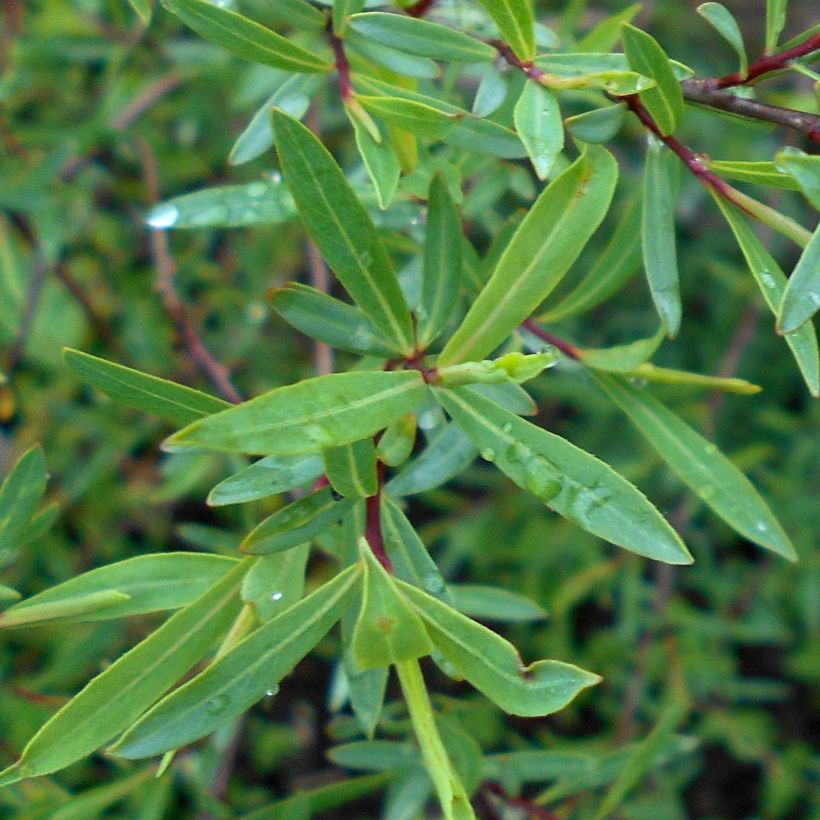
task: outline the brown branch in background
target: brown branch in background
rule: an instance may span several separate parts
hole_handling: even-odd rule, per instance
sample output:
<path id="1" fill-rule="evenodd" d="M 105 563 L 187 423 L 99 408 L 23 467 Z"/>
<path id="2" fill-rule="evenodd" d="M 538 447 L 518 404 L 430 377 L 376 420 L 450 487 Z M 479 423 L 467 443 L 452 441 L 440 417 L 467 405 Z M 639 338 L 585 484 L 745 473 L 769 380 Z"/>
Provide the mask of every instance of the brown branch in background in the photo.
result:
<path id="1" fill-rule="evenodd" d="M 423 17 L 435 4 L 438 0 L 419 0 L 419 1 L 403 9 L 404 13 L 413 17 Z"/>
<path id="2" fill-rule="evenodd" d="M 521 811 L 529 818 L 533 818 L 533 820 L 560 820 L 559 816 L 525 798 L 510 795 L 504 790 L 500 784 L 488 781 L 481 785 L 481 790 L 487 793 L 494 795 L 502 802 Z"/>
<path id="3" fill-rule="evenodd" d="M 119 348 L 119 343 L 108 319 L 97 309 L 83 289 L 79 282 L 74 277 L 65 261 L 59 261 L 55 267 L 55 274 L 76 301 L 85 314 L 88 321 L 100 339 L 104 341 L 109 348 L 115 349 Z"/>
<path id="4" fill-rule="evenodd" d="M 765 75 L 788 67 L 791 62 L 820 50 L 820 31 L 791 48 L 778 53 L 762 57 L 751 64 L 745 74 L 736 72 L 711 80 L 712 84 L 719 89 L 734 86 L 751 84 Z"/>
<path id="5" fill-rule="evenodd" d="M 211 383 L 222 397 L 231 403 L 241 403 L 242 399 L 231 381 L 228 369 L 210 352 L 199 335 L 190 317 L 188 308 L 179 297 L 175 284 L 176 265 L 170 253 L 167 236 L 163 230 L 151 228 L 149 232 L 150 250 L 156 272 L 156 288 L 160 295 L 162 303 L 186 349 L 199 370 Z M 158 164 L 149 143 L 142 138 L 136 137 L 134 142 L 141 159 L 144 180 L 149 202 L 156 203 L 159 199 Z"/>
<path id="6" fill-rule="evenodd" d="M 149 109 L 182 84 L 182 76 L 176 71 L 172 70 L 143 87 L 121 110 L 112 117 L 110 124 L 113 129 L 119 131 L 124 131 L 132 125 Z"/>
<path id="7" fill-rule="evenodd" d="M 353 91 L 350 75 L 350 66 L 345 51 L 343 41 L 331 29 L 332 24 L 329 20 L 328 25 L 328 34 L 329 40 L 334 56 L 334 63 L 338 74 L 340 94 L 343 102 L 347 102 L 352 99 Z"/>
<path id="8" fill-rule="evenodd" d="M 820 142 L 820 115 L 811 114 L 793 109 L 775 106 L 738 96 L 715 85 L 714 80 L 704 79 L 688 79 L 681 83 L 683 95 L 688 101 L 756 120 L 769 122 L 790 128 L 803 134 L 812 141 Z"/>

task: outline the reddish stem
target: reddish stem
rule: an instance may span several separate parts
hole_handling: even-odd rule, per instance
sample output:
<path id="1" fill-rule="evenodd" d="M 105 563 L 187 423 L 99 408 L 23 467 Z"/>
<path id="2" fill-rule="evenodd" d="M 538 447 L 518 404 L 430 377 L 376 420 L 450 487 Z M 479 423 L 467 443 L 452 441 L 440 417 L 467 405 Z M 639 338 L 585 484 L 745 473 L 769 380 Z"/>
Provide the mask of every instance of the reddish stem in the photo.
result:
<path id="1" fill-rule="evenodd" d="M 377 461 L 378 492 L 366 499 L 366 524 L 365 537 L 374 555 L 388 573 L 393 574 L 392 563 L 387 553 L 382 534 L 381 521 L 381 490 L 384 483 L 385 466 L 381 461 Z"/>
<path id="2" fill-rule="evenodd" d="M 579 348 L 547 331 L 540 326 L 534 319 L 530 318 L 525 320 L 522 325 L 526 330 L 551 345 L 555 347 L 570 358 L 577 360 L 581 359 Z"/>
<path id="3" fill-rule="evenodd" d="M 344 48 L 344 42 L 334 32 L 328 30 L 329 39 L 334 56 L 334 63 L 338 74 L 340 94 L 344 103 L 351 99 L 353 92 L 350 76 L 350 66 Z"/>
<path id="4" fill-rule="evenodd" d="M 404 12 L 408 15 L 414 17 L 422 17 L 433 7 L 437 0 L 420 0 L 409 7 L 404 8 Z"/>
<path id="5" fill-rule="evenodd" d="M 820 33 L 816 33 L 809 38 L 791 48 L 778 53 L 760 58 L 750 65 L 745 75 L 736 72 L 717 78 L 713 82 L 714 86 L 718 88 L 749 84 L 767 73 L 786 68 L 790 62 L 820 49 Z"/>
<path id="6" fill-rule="evenodd" d="M 508 64 L 521 71 L 530 79 L 537 81 L 547 73 L 533 65 L 532 61 L 523 61 L 519 58 L 508 44 L 503 41 L 495 39 L 487 40 L 489 45 L 493 46 Z"/>

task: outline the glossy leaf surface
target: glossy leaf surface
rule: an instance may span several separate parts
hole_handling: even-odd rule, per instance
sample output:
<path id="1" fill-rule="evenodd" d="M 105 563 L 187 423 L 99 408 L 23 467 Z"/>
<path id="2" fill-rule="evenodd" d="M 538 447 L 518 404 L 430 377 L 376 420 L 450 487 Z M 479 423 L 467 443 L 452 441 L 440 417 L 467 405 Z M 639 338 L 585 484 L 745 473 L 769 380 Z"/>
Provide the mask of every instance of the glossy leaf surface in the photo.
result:
<path id="1" fill-rule="evenodd" d="M 564 143 L 564 126 L 558 101 L 553 93 L 535 82 L 527 82 L 515 106 L 514 115 L 516 131 L 527 149 L 528 154 L 538 179 L 545 180 L 549 175 L 556 157 L 562 150 Z"/>
<path id="2" fill-rule="evenodd" d="M 334 491 L 347 498 L 363 498 L 378 494 L 378 482 L 376 470 L 376 449 L 372 438 L 367 438 L 353 443 L 325 450 L 323 454 L 326 474 Z"/>

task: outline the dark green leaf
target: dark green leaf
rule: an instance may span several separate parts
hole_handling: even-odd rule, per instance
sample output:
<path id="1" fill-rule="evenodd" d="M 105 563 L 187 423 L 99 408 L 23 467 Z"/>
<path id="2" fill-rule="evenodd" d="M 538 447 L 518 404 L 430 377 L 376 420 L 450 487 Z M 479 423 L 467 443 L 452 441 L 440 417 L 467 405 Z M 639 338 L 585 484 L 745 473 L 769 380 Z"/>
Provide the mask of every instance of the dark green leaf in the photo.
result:
<path id="1" fill-rule="evenodd" d="M 496 587 L 474 584 L 452 584 L 448 587 L 452 600 L 452 606 L 460 612 L 473 618 L 505 622 L 528 622 L 541 620 L 547 617 L 547 612 L 535 602 L 524 596 L 509 590 Z"/>
<path id="2" fill-rule="evenodd" d="M 26 531 L 44 495 L 48 476 L 44 453 L 39 445 L 34 445 L 21 456 L 9 471 L 0 487 L 0 549 L 15 549 L 26 539 Z"/>
<path id="3" fill-rule="evenodd" d="M 786 334 L 795 332 L 814 315 L 820 307 L 820 225 L 818 225 L 809 243 L 805 248 L 785 288 L 779 309 L 778 324 L 779 332 Z"/>

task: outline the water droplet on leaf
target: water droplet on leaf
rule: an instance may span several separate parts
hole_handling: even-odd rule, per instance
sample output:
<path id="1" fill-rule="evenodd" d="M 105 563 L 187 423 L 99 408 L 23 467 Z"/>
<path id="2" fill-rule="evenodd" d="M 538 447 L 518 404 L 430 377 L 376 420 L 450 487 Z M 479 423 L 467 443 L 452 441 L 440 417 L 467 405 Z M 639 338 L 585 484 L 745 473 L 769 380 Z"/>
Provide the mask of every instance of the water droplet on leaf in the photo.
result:
<path id="1" fill-rule="evenodd" d="M 226 694 L 219 694 L 205 703 L 205 709 L 209 714 L 216 715 L 220 714 L 226 710 L 230 703 L 230 697 Z"/>
<path id="2" fill-rule="evenodd" d="M 422 586 L 424 590 L 431 594 L 438 594 L 444 592 L 446 587 L 445 582 L 441 575 L 435 571 L 424 575 L 421 580 Z"/>
<path id="3" fill-rule="evenodd" d="M 162 204 L 152 209 L 146 219 L 146 223 L 150 226 L 154 228 L 162 229 L 171 227 L 175 225 L 180 215 L 180 211 L 176 206 L 169 204 Z"/>
<path id="4" fill-rule="evenodd" d="M 283 593 L 278 591 L 273 593 L 270 595 L 272 601 L 278 601 L 282 599 L 283 597 Z"/>
<path id="5" fill-rule="evenodd" d="M 485 448 L 480 451 L 480 455 L 482 459 L 489 462 L 493 462 L 496 457 L 496 451 L 492 448 Z"/>

